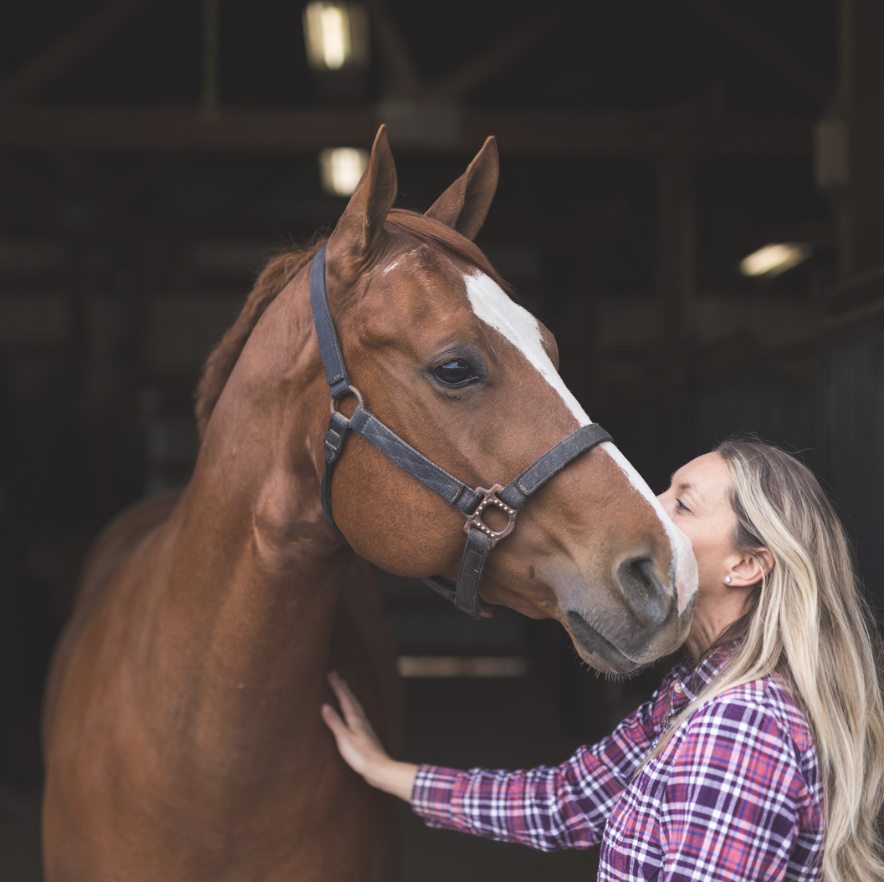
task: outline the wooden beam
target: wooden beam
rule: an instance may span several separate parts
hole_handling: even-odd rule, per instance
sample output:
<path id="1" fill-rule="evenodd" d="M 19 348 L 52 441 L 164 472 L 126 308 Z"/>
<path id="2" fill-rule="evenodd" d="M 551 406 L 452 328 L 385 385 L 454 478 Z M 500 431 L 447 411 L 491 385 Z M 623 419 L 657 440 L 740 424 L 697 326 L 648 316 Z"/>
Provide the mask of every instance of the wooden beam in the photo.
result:
<path id="1" fill-rule="evenodd" d="M 495 44 L 447 76 L 440 80 L 427 91 L 432 100 L 449 101 L 462 99 L 485 81 L 510 65 L 562 20 L 563 11 L 559 9 L 546 10 L 528 19 Z"/>
<path id="2" fill-rule="evenodd" d="M 203 0 L 202 80 L 200 105 L 203 119 L 207 121 L 213 121 L 217 116 L 220 106 L 219 65 L 219 0 Z"/>
<path id="3" fill-rule="evenodd" d="M 803 58 L 786 42 L 771 33 L 764 23 L 754 19 L 739 2 L 728 2 L 724 0 L 683 0 L 703 19 L 736 44 L 760 60 L 783 79 L 821 105 L 825 104 L 831 97 L 834 84 Z M 796 4 L 793 8 L 794 15 L 799 19 L 796 28 L 800 27 L 801 4 Z"/>
<path id="4" fill-rule="evenodd" d="M 105 213 L 116 214 L 123 211 L 130 202 L 136 200 L 152 187 L 169 179 L 178 159 L 162 152 L 150 155 L 133 171 L 116 184 L 112 192 L 106 199 L 102 208 Z"/>
<path id="5" fill-rule="evenodd" d="M 833 193 L 839 232 L 839 249 L 842 278 L 868 272 L 884 265 L 884 59 L 881 52 L 881 41 L 884 34 L 884 4 L 879 0 L 841 0 L 841 47 L 839 92 L 831 112 L 847 121 L 847 163 L 848 179 L 840 190 Z"/>
<path id="6" fill-rule="evenodd" d="M 692 340 L 695 334 L 696 242 L 696 213 L 692 162 L 687 156 L 666 156 L 660 160 L 657 173 L 656 269 L 658 294 L 663 306 L 662 345 L 672 345 L 674 352 L 681 353 L 685 344 Z"/>
<path id="7" fill-rule="evenodd" d="M 0 151 L 0 189 L 4 197 L 10 192 L 26 199 L 31 206 L 37 203 L 50 203 L 58 197 L 58 190 L 54 183 L 47 180 L 47 175 L 36 172 L 9 151 Z M 8 192 L 3 194 L 3 188 Z"/>
<path id="8" fill-rule="evenodd" d="M 75 27 L 61 36 L 35 56 L 18 70 L 0 83 L 0 105 L 32 96 L 70 70 L 111 37 L 123 25 L 155 0 L 113 0 Z"/>
<path id="9" fill-rule="evenodd" d="M 370 145 L 381 120 L 373 107 L 350 109 L 223 109 L 212 123 L 201 120 L 196 110 L 169 109 L 8 107 L 0 109 L 0 148 L 29 149 L 66 149 L 148 153 L 273 154 L 311 153 L 327 146 Z M 438 143 L 392 144 L 400 153 L 471 155 L 490 133 L 497 136 L 504 155 L 619 155 L 654 156 L 659 154 L 808 156 L 812 148 L 812 120 L 803 118 L 728 116 L 708 118 L 645 113 L 592 113 L 577 111 L 508 111 L 464 109 L 457 136 Z"/>
<path id="10" fill-rule="evenodd" d="M 415 99 L 422 93 L 424 86 L 406 41 L 392 13 L 386 0 L 367 0 L 372 24 L 378 43 L 382 50 L 381 56 L 392 76 L 392 82 L 386 90 L 388 97 Z"/>

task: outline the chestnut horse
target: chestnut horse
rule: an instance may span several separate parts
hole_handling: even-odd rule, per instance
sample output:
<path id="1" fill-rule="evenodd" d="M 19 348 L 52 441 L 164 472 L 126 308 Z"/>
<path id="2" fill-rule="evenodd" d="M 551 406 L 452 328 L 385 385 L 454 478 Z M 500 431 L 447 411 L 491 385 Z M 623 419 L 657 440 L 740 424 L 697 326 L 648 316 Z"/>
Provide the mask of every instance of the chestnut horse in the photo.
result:
<path id="1" fill-rule="evenodd" d="M 330 400 L 310 307 L 309 264 L 319 246 L 278 256 L 265 268 L 238 319 L 208 360 L 197 396 L 202 445 L 192 479 L 182 492 L 153 498 L 124 513 L 100 536 L 87 561 L 74 613 L 55 654 L 45 708 L 44 864 L 47 881 L 391 880 L 398 875 L 395 808 L 345 767 L 320 717 L 328 669 L 348 678 L 390 749 L 396 751 L 400 710 L 393 652 L 369 564 L 409 577 L 456 576 L 464 543 L 463 515 L 353 432 L 335 468 L 331 496 L 337 530 L 324 519 L 319 492 Z M 351 378 L 374 413 L 429 460 L 473 487 L 511 479 L 589 420 L 557 375 L 555 342 L 547 330 L 505 294 L 500 278 L 471 240 L 485 219 L 497 181 L 497 153 L 493 138 L 425 215 L 392 208 L 398 181 L 383 126 L 374 145 L 367 170 L 326 244 L 328 301 Z M 613 444 L 606 442 L 581 454 L 526 502 L 516 529 L 490 555 L 480 587 L 483 600 L 561 622 L 586 662 L 604 671 L 628 671 L 676 648 L 685 639 L 697 578 L 690 547 Z M 338 406 L 353 413 L 352 395 Z"/>

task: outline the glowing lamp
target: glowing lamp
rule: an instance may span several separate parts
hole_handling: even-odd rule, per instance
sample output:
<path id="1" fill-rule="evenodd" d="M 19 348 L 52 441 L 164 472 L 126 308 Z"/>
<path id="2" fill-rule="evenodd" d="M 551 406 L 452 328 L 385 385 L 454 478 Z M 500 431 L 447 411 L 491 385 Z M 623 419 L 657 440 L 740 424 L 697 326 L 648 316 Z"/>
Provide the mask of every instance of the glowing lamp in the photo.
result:
<path id="1" fill-rule="evenodd" d="M 338 70 L 348 66 L 357 67 L 365 64 L 368 60 L 369 51 L 368 18 L 364 8 L 357 3 L 339 2 L 332 0 L 316 0 L 307 4 L 304 10 L 303 19 L 307 56 L 310 66 L 319 71 Z"/>
<path id="2" fill-rule="evenodd" d="M 760 276 L 775 277 L 799 264 L 812 255 L 812 249 L 808 244 L 798 243 L 772 243 L 754 252 L 743 259 L 740 264 L 740 272 L 746 276 Z"/>
<path id="3" fill-rule="evenodd" d="M 368 151 L 356 148 L 330 148 L 320 151 L 320 172 L 323 189 L 330 194 L 345 197 L 349 197 L 355 189 L 367 165 L 369 157 Z"/>

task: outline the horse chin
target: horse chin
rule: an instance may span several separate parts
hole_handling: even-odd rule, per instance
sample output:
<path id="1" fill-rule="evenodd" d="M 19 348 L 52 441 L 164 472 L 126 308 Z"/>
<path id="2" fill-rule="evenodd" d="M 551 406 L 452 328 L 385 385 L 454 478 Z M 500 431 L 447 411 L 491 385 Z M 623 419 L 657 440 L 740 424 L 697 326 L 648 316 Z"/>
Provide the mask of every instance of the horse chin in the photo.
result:
<path id="1" fill-rule="evenodd" d="M 582 660 L 595 669 L 605 674 L 628 675 L 637 672 L 643 665 L 629 658 L 595 629 L 578 614 L 574 612 L 568 612 L 565 626 L 571 637 L 575 648 Z"/>

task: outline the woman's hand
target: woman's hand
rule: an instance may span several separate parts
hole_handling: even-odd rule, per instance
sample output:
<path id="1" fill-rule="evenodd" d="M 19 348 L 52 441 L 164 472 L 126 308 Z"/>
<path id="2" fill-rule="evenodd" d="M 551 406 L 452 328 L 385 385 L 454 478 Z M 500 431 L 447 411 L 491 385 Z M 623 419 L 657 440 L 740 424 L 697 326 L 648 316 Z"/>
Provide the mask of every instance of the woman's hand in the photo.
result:
<path id="1" fill-rule="evenodd" d="M 345 682 L 334 672 L 328 674 L 329 683 L 338 700 L 343 714 L 343 718 L 329 704 L 324 704 L 321 709 L 323 719 L 334 735 L 339 751 L 346 762 L 371 785 L 409 802 L 418 766 L 412 764 L 393 761 L 386 752 L 373 729 L 363 709 Z"/>

